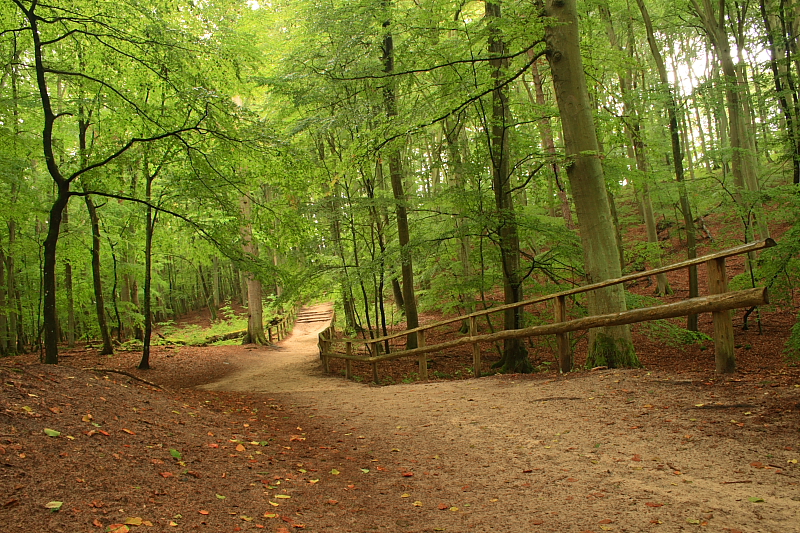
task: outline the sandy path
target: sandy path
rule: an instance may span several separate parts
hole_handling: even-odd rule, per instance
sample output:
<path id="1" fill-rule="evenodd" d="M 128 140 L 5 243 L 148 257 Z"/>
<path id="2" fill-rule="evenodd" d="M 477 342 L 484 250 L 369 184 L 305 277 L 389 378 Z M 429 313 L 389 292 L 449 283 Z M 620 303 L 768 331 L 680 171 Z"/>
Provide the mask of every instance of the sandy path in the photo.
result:
<path id="1" fill-rule="evenodd" d="M 228 391 L 281 393 L 341 389 L 353 389 L 355 384 L 323 373 L 320 365 L 318 346 L 318 334 L 329 325 L 332 314 L 332 304 L 322 304 L 303 308 L 298 314 L 298 320 L 290 335 L 273 347 L 263 347 L 252 349 L 245 358 L 236 360 L 237 370 L 227 375 L 223 379 L 198 387 L 207 390 L 224 390 Z"/>
<path id="2" fill-rule="evenodd" d="M 775 407 L 800 405 L 800 388 L 786 387 L 753 390 L 752 385 L 740 383 L 712 384 L 637 370 L 578 373 L 545 381 L 537 377 L 499 376 L 470 380 L 377 387 L 347 382 L 321 373 L 315 337 L 328 322 L 301 323 L 277 350 L 254 350 L 246 367 L 205 388 L 277 393 L 313 415 L 318 428 L 337 433 L 341 451 L 354 450 L 374 458 L 368 464 L 355 464 L 345 456 L 330 464 L 343 473 L 342 482 L 369 483 L 369 494 L 359 496 L 363 513 L 354 512 L 349 524 L 338 515 L 317 517 L 323 531 L 362 531 L 387 528 L 393 531 L 516 532 L 685 531 L 800 533 L 800 471 L 792 460 L 800 458 L 796 413 Z M 388 514 L 395 523 L 384 523 Z"/>

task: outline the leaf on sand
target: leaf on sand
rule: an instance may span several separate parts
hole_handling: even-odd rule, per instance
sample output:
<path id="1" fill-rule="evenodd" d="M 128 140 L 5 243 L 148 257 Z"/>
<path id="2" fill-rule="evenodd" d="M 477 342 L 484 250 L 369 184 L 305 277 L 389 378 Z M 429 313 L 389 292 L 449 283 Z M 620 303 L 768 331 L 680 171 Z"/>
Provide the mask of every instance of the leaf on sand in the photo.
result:
<path id="1" fill-rule="evenodd" d="M 170 448 L 172 449 L 169 450 L 170 455 L 177 460 L 181 460 L 182 456 L 181 452 L 175 449 Z"/>
<path id="2" fill-rule="evenodd" d="M 216 498 L 222 500 L 226 499 L 226 496 L 222 495 L 217 493 L 216 495 L 215 493 Z"/>
<path id="3" fill-rule="evenodd" d="M 370 471 L 370 469 L 366 468 L 361 468 L 361 470 L 364 474 L 368 474 Z"/>
<path id="4" fill-rule="evenodd" d="M 763 503 L 765 500 L 763 498 L 759 497 L 749 497 L 748 500 L 753 503 Z"/>
<path id="5" fill-rule="evenodd" d="M 246 449 L 244 445 L 240 444 L 238 444 L 235 449 L 239 452 L 243 452 L 247 450 Z"/>
<path id="6" fill-rule="evenodd" d="M 414 475 L 413 472 L 407 471 L 406 472 L 402 472 L 401 476 L 402 475 L 404 477 L 412 477 Z"/>
<path id="7" fill-rule="evenodd" d="M 57 437 L 61 435 L 61 432 L 48 428 L 44 428 L 44 433 L 48 436 L 53 437 Z"/>
<path id="8" fill-rule="evenodd" d="M 135 432 L 131 430 L 126 428 L 123 428 L 120 430 L 128 434 L 132 435 L 136 435 L 136 433 Z"/>
<path id="9" fill-rule="evenodd" d="M 123 524 L 113 524 L 107 527 L 109 528 L 107 529 L 108 533 L 129 533 L 130 529 L 127 525 Z"/>
<path id="10" fill-rule="evenodd" d="M 330 471 L 330 474 L 334 475 L 338 475 L 341 473 L 336 469 L 335 468 Z"/>
<path id="11" fill-rule="evenodd" d="M 134 525 L 138 526 L 143 524 L 143 519 L 140 517 L 133 517 L 131 518 L 127 518 L 124 523 L 126 525 Z"/>
<path id="12" fill-rule="evenodd" d="M 280 499 L 290 499 L 291 497 L 290 495 L 282 494 L 279 494 L 275 495 L 275 498 Z"/>
<path id="13" fill-rule="evenodd" d="M 660 503 L 650 502 L 645 502 L 645 505 L 649 507 L 656 508 L 661 507 L 664 505 Z"/>
<path id="14" fill-rule="evenodd" d="M 414 501 L 413 504 L 413 506 L 420 507 L 424 504 L 420 501 Z"/>
<path id="15" fill-rule="evenodd" d="M 245 521 L 247 521 L 249 522 L 254 520 L 254 518 L 246 515 L 241 515 L 240 518 Z"/>
<path id="16" fill-rule="evenodd" d="M 199 514 L 204 515 L 208 515 L 210 514 L 208 510 L 198 510 Z"/>
<path id="17" fill-rule="evenodd" d="M 46 504 L 45 503 L 45 508 L 49 509 L 55 512 L 55 511 L 59 511 L 62 507 L 64 502 L 60 501 L 51 501 Z"/>
<path id="18" fill-rule="evenodd" d="M 272 513 L 268 511 L 261 515 L 266 518 L 276 518 L 278 515 L 276 513 Z"/>

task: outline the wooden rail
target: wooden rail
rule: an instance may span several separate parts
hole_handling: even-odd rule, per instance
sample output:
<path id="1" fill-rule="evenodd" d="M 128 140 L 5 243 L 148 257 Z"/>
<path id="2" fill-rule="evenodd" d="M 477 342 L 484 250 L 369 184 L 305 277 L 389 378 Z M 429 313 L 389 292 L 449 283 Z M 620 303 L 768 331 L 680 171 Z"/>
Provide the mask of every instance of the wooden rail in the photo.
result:
<path id="1" fill-rule="evenodd" d="M 475 375 L 480 376 L 481 356 L 479 343 L 552 334 L 556 334 L 560 372 L 569 372 L 572 366 L 572 353 L 569 332 L 604 326 L 618 325 L 711 312 L 713 317 L 716 367 L 717 373 L 729 373 L 735 371 L 732 319 L 728 310 L 765 304 L 769 302 L 766 290 L 761 288 L 732 292 L 727 291 L 726 258 L 752 252 L 774 246 L 775 242 L 769 238 L 671 265 L 633 274 L 511 304 L 507 304 L 436 322 L 373 339 L 335 338 L 334 321 L 320 336 L 320 354 L 325 371 L 329 372 L 329 358 L 345 359 L 347 378 L 351 377 L 351 361 L 371 362 L 374 382 L 379 382 L 377 362 L 407 357 L 418 357 L 420 379 L 428 380 L 426 353 L 468 344 L 473 345 L 473 366 Z M 704 263 L 707 265 L 709 280 L 709 296 L 694 298 L 675 303 L 605 315 L 566 320 L 566 297 Z M 545 325 L 478 335 L 477 321 L 479 317 L 509 309 L 550 301 L 554 303 L 554 323 Z M 469 320 L 469 336 L 428 346 L 425 341 L 427 330 Z M 381 345 L 387 341 L 405 336 L 416 331 L 418 338 L 418 348 L 378 355 Z M 364 346 L 370 355 L 353 354 L 354 346 Z M 333 351 L 334 344 L 344 344 L 344 352 Z"/>
<path id="2" fill-rule="evenodd" d="M 291 329 L 291 325 L 296 318 L 297 304 L 294 304 L 281 318 L 276 324 L 266 327 L 267 339 L 269 343 L 279 342 L 288 335 Z"/>

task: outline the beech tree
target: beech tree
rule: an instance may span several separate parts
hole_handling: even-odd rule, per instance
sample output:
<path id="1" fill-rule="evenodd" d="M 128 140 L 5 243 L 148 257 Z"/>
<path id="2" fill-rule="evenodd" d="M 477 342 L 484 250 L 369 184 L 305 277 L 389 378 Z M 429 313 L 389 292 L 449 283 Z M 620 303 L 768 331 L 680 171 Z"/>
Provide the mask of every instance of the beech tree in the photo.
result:
<path id="1" fill-rule="evenodd" d="M 592 283 L 620 277 L 621 270 L 615 229 L 606 192 L 605 182 L 586 84 L 579 44 L 579 36 L 576 0 L 547 0 L 543 6 L 545 15 L 552 18 L 552 23 L 546 26 L 547 57 L 551 71 L 564 134 L 565 150 L 567 159 L 566 168 L 573 194 L 584 252 L 584 260 L 588 281 Z M 641 366 L 635 354 L 628 325 L 590 330 L 589 351 L 587 358 L 587 366 L 635 367 Z M 588 305 L 591 315 L 625 311 L 626 305 L 623 289 L 620 284 L 588 293 Z"/>

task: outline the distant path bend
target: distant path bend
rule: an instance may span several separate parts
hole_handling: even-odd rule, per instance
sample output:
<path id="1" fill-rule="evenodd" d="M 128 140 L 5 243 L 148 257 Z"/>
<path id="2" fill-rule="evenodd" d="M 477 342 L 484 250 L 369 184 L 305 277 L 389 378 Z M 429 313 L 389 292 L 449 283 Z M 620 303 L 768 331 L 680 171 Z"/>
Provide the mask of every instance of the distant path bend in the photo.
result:
<path id="1" fill-rule="evenodd" d="M 324 374 L 319 357 L 318 344 L 318 336 L 329 324 L 334 310 L 331 302 L 318 305 L 303 307 L 298 313 L 297 319 L 292 333 L 274 346 L 257 347 L 250 350 L 248 354 L 233 363 L 237 369 L 219 380 L 199 387 L 200 389 L 245 392 L 264 392 L 277 393 L 319 391 L 354 387 L 353 383 L 340 378 Z"/>

